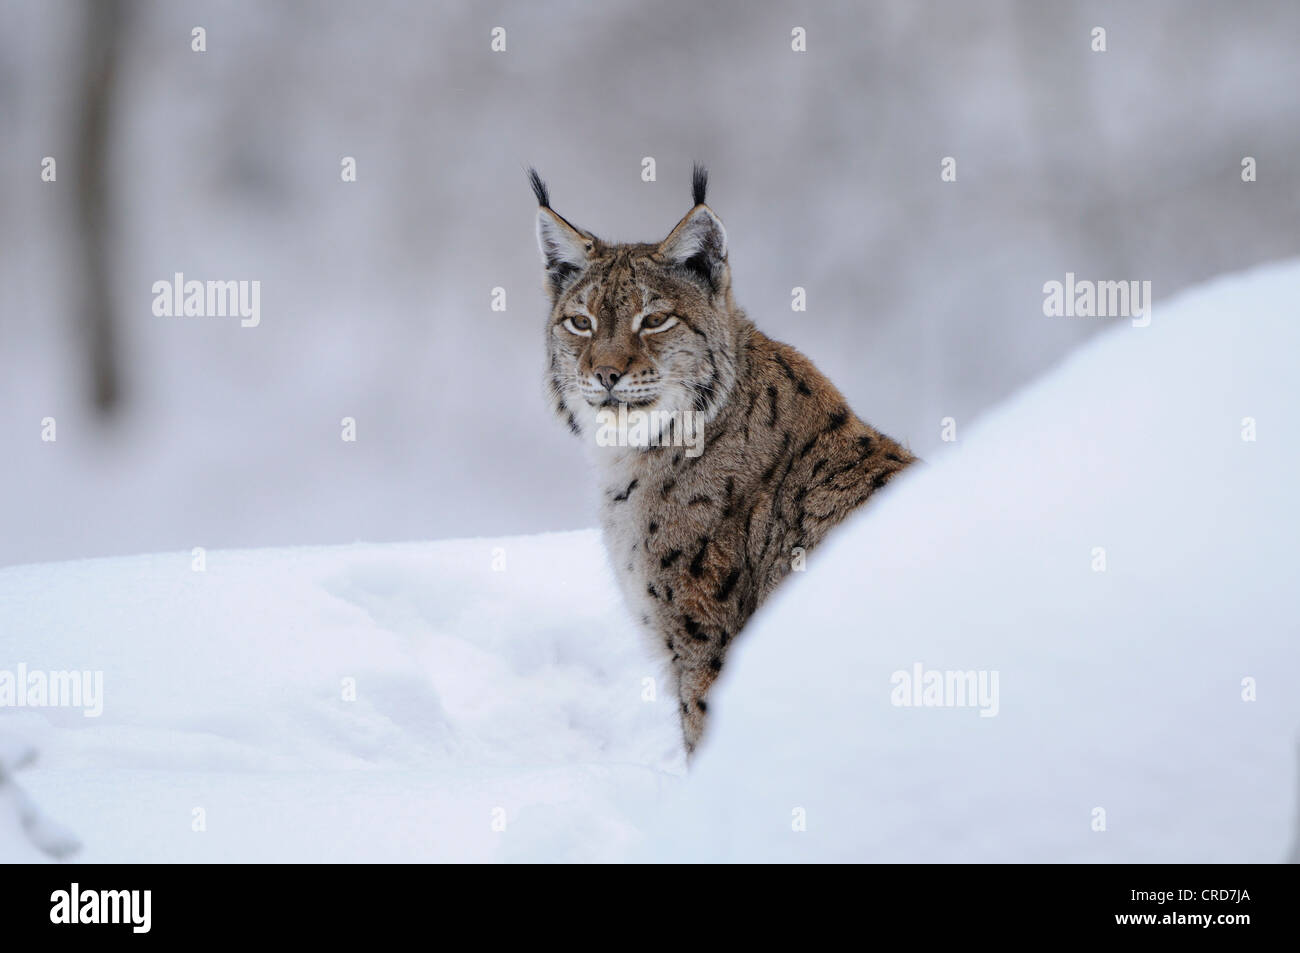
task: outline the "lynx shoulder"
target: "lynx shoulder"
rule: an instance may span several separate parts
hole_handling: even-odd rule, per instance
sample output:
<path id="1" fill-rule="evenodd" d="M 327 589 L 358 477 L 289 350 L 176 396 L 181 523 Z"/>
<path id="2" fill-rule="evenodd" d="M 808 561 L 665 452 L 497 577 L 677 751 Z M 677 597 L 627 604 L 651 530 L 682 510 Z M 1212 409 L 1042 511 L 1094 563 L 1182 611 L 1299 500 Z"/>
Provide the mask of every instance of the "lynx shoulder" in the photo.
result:
<path id="1" fill-rule="evenodd" d="M 551 306 L 547 329 L 547 382 L 555 413 L 590 447 L 602 493 L 601 516 L 606 549 L 628 605 L 668 664 L 676 687 L 686 749 L 693 752 L 704 731 L 710 687 L 723 667 L 728 649 L 754 611 L 808 550 L 915 458 L 907 449 L 857 418 L 831 383 L 797 350 L 763 335 L 733 302 L 724 225 L 704 202 L 707 178 L 698 166 L 694 176 L 694 206 L 661 243 L 612 245 L 571 224 L 551 209 L 546 188 L 535 172 L 530 174 L 539 205 L 537 230 Z"/>

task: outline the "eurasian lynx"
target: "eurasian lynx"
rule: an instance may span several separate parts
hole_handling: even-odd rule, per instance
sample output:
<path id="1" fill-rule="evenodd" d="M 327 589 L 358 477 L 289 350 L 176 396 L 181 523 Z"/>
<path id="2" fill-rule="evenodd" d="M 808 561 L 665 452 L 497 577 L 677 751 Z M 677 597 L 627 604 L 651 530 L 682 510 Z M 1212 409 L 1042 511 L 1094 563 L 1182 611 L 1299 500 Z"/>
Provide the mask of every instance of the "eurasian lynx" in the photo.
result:
<path id="1" fill-rule="evenodd" d="M 799 352 L 758 332 L 733 301 L 725 229 L 705 203 L 707 173 L 697 165 L 693 183 L 694 206 L 663 241 L 656 244 L 607 244 L 551 210 L 547 188 L 534 170 L 530 174 L 539 207 L 537 229 L 552 306 L 547 332 L 549 390 L 558 416 L 591 447 L 603 488 L 602 519 L 605 544 L 626 600 L 666 657 L 676 684 L 686 749 L 693 752 L 703 731 L 709 689 L 723 665 L 728 646 L 794 561 L 915 458 L 908 450 L 855 417 L 838 391 Z"/>

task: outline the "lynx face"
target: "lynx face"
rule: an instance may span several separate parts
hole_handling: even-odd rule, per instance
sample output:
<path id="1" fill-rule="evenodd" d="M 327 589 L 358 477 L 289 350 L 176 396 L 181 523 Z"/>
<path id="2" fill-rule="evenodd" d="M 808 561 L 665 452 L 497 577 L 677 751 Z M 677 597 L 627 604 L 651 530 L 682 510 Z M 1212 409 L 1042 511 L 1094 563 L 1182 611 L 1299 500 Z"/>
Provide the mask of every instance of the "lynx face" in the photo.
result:
<path id="1" fill-rule="evenodd" d="M 557 412 L 577 435 L 593 431 L 598 412 L 623 406 L 662 413 L 651 419 L 666 420 L 673 413 L 699 412 L 707 423 L 725 402 L 735 383 L 736 326 L 732 313 L 725 229 L 704 201 L 703 173 L 696 176 L 696 205 L 660 244 L 610 244 L 572 225 L 550 209 L 545 187 L 534 177 L 539 202 L 538 237 L 553 307 L 547 327 L 548 384 Z"/>

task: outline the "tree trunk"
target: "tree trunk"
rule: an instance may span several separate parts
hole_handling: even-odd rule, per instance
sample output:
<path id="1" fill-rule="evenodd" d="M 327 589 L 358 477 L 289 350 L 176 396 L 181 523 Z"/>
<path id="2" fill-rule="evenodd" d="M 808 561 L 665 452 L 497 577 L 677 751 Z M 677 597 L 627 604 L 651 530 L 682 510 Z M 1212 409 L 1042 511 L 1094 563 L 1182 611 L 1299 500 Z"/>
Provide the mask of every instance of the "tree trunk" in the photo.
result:
<path id="1" fill-rule="evenodd" d="M 122 394 L 118 325 L 110 271 L 111 237 L 108 176 L 108 162 L 119 55 L 125 12 L 124 0 L 87 0 L 86 33 L 82 50 L 83 75 L 81 112 L 76 144 L 76 210 L 82 269 L 78 317 L 93 408 L 103 417 L 111 416 L 120 406 Z"/>

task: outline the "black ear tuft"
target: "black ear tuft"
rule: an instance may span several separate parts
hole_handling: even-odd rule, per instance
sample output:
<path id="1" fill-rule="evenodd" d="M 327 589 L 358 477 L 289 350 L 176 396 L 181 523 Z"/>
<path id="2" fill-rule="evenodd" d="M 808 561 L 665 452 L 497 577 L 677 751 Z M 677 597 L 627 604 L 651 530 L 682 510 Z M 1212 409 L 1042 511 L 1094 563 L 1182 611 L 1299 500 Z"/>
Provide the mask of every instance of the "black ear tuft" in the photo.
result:
<path id="1" fill-rule="evenodd" d="M 700 205 L 705 203 L 708 180 L 708 172 L 705 166 L 697 162 L 693 165 L 692 180 L 693 204 Z"/>
<path id="2" fill-rule="evenodd" d="M 549 192 L 547 187 L 536 170 L 530 167 L 528 171 L 529 180 L 540 207 L 545 208 L 549 208 Z"/>

